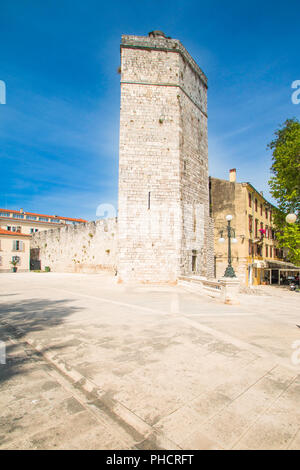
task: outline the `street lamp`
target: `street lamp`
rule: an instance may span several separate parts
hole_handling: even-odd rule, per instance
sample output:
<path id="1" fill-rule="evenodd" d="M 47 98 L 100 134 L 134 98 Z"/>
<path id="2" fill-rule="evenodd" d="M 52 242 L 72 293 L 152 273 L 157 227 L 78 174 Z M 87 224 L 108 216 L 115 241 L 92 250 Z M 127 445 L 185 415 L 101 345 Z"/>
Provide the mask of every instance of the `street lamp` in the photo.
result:
<path id="1" fill-rule="evenodd" d="M 226 218 L 227 222 L 227 226 L 226 229 L 220 231 L 221 238 L 220 236 L 219 243 L 225 243 L 225 239 L 223 236 L 223 231 L 227 230 L 228 244 L 228 265 L 225 271 L 224 276 L 225 277 L 233 278 L 237 276 L 236 275 L 232 266 L 231 247 L 231 243 L 237 243 L 237 239 L 235 237 L 235 231 L 231 226 L 232 215 L 227 215 Z"/>

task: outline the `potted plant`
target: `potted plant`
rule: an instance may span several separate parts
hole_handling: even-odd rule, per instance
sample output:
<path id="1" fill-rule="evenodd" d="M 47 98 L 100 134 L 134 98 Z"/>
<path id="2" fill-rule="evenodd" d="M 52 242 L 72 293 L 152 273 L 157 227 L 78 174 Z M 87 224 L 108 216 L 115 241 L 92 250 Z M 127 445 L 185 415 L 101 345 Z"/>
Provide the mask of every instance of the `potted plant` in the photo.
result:
<path id="1" fill-rule="evenodd" d="M 13 267 L 12 268 L 12 272 L 16 273 L 17 272 L 17 268 L 18 260 L 14 259 L 11 261 L 10 260 L 10 265 L 11 263 Z"/>

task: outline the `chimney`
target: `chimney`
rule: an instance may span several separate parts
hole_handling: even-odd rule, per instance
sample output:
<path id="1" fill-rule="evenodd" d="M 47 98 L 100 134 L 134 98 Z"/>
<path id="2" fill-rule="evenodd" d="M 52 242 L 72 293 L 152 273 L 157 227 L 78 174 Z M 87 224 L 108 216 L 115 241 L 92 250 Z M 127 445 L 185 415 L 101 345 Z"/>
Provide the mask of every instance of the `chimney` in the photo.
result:
<path id="1" fill-rule="evenodd" d="M 20 207 L 20 213 L 22 214 L 24 212 L 22 207 L 21 209 Z"/>
<path id="2" fill-rule="evenodd" d="M 236 169 L 234 168 L 235 169 L 230 169 L 229 172 L 229 181 L 235 183 L 236 181 Z"/>

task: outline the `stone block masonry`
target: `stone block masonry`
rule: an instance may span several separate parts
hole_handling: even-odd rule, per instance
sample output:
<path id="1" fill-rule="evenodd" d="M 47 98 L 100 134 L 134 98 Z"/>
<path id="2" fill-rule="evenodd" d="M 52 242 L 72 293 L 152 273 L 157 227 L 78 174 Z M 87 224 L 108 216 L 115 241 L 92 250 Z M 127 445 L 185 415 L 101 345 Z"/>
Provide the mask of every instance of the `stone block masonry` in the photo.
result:
<path id="1" fill-rule="evenodd" d="M 32 238 L 31 243 L 31 261 L 39 260 L 41 265 L 41 269 L 44 270 L 45 266 L 49 266 L 51 271 L 64 272 L 98 273 L 103 270 L 116 271 L 117 267 L 117 220 L 114 218 L 77 225 L 67 225 L 63 227 L 35 233 Z"/>
<path id="2" fill-rule="evenodd" d="M 152 37 L 122 36 L 121 49 L 121 96 L 119 174 L 119 212 L 118 216 L 119 232 L 118 269 L 120 281 L 165 282 L 176 282 L 180 275 L 196 274 L 208 277 L 213 273 L 213 256 L 212 229 L 209 214 L 207 123 L 207 78 L 186 50 L 178 40 L 166 38 L 161 34 Z"/>

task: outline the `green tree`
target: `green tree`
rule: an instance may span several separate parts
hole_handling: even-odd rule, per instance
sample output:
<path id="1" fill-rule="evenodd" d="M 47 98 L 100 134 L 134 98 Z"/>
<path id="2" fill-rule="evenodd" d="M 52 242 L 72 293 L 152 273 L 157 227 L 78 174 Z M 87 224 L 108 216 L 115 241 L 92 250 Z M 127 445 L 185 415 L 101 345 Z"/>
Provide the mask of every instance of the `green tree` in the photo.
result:
<path id="1" fill-rule="evenodd" d="M 275 132 L 275 137 L 267 147 L 272 150 L 272 162 L 271 171 L 273 175 L 269 181 L 270 188 L 270 192 L 277 202 L 278 209 L 274 214 L 274 221 L 277 231 L 277 237 L 278 243 L 281 248 L 288 248 L 288 256 L 289 260 L 296 264 L 300 265 L 300 226 L 299 222 L 300 206 L 300 123 L 296 118 L 286 120 L 284 124 Z M 285 218 L 288 213 L 294 213 L 298 216 L 296 223 L 292 225 L 286 223 Z"/>

